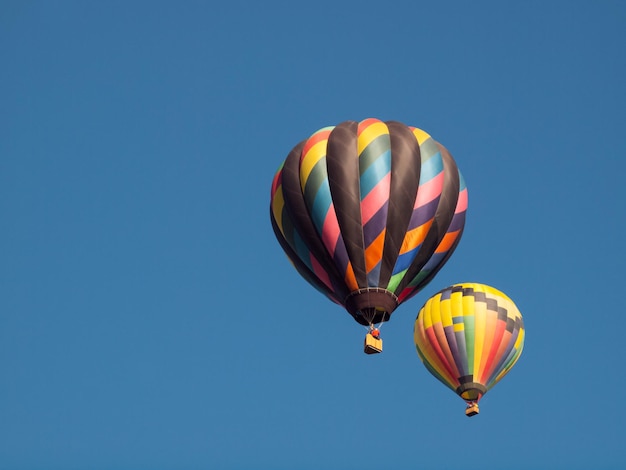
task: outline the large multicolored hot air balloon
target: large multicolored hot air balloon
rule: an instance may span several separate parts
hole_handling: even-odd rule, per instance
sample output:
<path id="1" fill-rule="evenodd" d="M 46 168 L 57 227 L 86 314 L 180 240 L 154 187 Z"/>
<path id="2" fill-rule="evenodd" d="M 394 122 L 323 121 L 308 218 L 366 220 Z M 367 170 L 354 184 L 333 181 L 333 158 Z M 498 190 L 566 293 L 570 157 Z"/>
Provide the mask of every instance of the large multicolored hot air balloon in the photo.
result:
<path id="1" fill-rule="evenodd" d="M 376 119 L 367 119 L 360 122 L 346 121 L 336 126 L 322 128 L 293 148 L 274 178 L 271 191 L 270 216 L 275 235 L 290 260 L 302 277 L 331 300 L 342 306 L 361 324 L 370 326 L 387 320 L 399 304 L 416 294 L 435 276 L 456 248 L 463 232 L 467 202 L 467 190 L 454 160 L 447 150 L 422 130 L 393 121 L 383 122 Z"/>
<path id="2" fill-rule="evenodd" d="M 517 361 L 523 349 L 525 332 L 522 316 L 512 300 L 497 289 L 481 284 L 463 283 L 447 287 L 429 299 L 418 313 L 414 329 L 414 339 L 418 354 L 428 371 L 467 402 L 466 415 L 472 416 L 478 413 L 478 401 L 500 380 L 505 376 Z"/>

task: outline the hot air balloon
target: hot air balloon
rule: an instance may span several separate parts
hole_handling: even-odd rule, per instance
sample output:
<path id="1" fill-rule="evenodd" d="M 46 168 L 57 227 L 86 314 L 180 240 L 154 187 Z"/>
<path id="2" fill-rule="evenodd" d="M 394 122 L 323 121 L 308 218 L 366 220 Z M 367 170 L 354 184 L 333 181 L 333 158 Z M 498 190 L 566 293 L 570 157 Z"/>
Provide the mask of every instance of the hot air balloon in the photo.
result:
<path id="1" fill-rule="evenodd" d="M 293 148 L 275 175 L 271 190 L 270 215 L 274 233 L 290 261 L 302 277 L 331 300 L 344 307 L 355 320 L 375 333 L 374 325 L 387 321 L 397 306 L 417 293 L 434 277 L 455 250 L 463 232 L 467 202 L 467 189 L 451 154 L 424 131 L 393 121 L 385 122 L 371 118 L 360 122 L 348 121 L 318 130 Z M 382 339 L 367 333 L 365 352 L 373 353 L 382 351 Z"/>
<path id="2" fill-rule="evenodd" d="M 447 287 L 429 299 L 419 311 L 414 328 L 414 339 L 418 355 L 429 372 L 467 402 L 466 415 L 473 416 L 479 413 L 478 402 L 493 386 L 507 374 L 517 361 L 523 349 L 525 330 L 521 314 L 511 299 L 493 287 L 474 283 L 462 283 Z"/>

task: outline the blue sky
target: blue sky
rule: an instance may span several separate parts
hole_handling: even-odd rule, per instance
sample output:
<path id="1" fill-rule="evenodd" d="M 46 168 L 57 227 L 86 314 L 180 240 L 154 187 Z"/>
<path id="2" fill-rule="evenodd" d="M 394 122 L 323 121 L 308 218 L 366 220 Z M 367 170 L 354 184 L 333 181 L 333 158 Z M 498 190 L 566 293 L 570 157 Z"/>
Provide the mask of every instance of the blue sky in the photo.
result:
<path id="1" fill-rule="evenodd" d="M 335 2 L 77 2 L 1 1 L 0 7 L 0 354 L 0 469 L 400 469 L 613 469 L 625 467 L 622 392 L 626 385 L 622 339 L 625 200 L 623 193 L 626 109 L 626 3 L 617 1 L 441 2 Z M 465 234 L 454 256 L 423 292 L 399 308 L 383 329 L 385 353 L 371 357 L 362 353 L 363 328 L 297 276 L 274 238 L 268 217 L 271 177 L 292 146 L 321 127 L 369 117 L 399 121 L 425 129 L 452 152 L 468 184 L 469 204 Z M 417 311 L 430 295 L 455 282 L 483 282 L 506 292 L 519 306 L 527 327 L 526 347 L 515 369 L 481 401 L 481 415 L 467 420 L 463 402 L 426 372 L 415 352 L 411 333 Z"/>

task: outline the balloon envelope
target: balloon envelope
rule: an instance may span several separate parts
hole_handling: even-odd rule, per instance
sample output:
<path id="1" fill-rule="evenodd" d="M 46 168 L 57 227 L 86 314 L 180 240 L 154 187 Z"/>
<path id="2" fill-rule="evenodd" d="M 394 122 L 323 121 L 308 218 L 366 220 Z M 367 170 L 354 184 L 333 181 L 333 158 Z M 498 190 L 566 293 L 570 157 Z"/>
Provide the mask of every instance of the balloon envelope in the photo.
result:
<path id="1" fill-rule="evenodd" d="M 453 158 L 446 149 L 423 131 L 394 121 L 385 122 L 375 119 L 367 119 L 361 122 L 347 121 L 335 126 L 322 128 L 293 148 L 274 178 L 271 192 L 270 215 L 275 235 L 291 262 L 304 279 L 334 302 L 341 305 L 362 325 L 386 321 L 397 306 L 417 293 L 435 276 L 455 249 L 463 232 L 467 202 L 467 189 Z"/>
<path id="2" fill-rule="evenodd" d="M 501 379 L 505 376 L 517 361 L 523 349 L 525 330 L 521 314 L 511 299 L 497 289 L 481 284 L 469 283 L 451 285 L 430 298 L 419 311 L 414 328 L 414 339 L 419 357 L 431 374 L 468 402 L 476 402 Z"/>

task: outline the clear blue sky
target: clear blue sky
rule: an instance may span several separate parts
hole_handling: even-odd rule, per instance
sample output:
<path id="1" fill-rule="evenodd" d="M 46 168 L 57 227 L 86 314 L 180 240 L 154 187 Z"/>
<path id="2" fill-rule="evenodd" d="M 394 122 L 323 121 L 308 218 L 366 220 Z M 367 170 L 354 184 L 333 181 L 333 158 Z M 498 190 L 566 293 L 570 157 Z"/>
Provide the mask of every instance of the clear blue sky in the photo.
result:
<path id="1" fill-rule="evenodd" d="M 0 468 L 5 469 L 433 469 L 625 469 L 624 445 L 623 286 L 625 211 L 626 5 L 623 1 L 429 2 L 312 1 L 308 2 L 16 1 L 0 1 Z M 400 121 L 425 129 L 452 152 L 466 179 L 470 194 L 465 235 L 452 259 L 423 292 L 399 308 L 383 329 L 385 353 L 374 357 L 362 354 L 363 327 L 299 278 L 277 244 L 268 219 L 271 178 L 291 147 L 320 127 L 369 117 Z M 467 420 L 463 402 L 426 372 L 415 352 L 411 332 L 417 311 L 430 295 L 455 282 L 483 282 L 512 296 L 525 317 L 527 344 L 516 368 L 481 401 L 481 415 Z"/>

